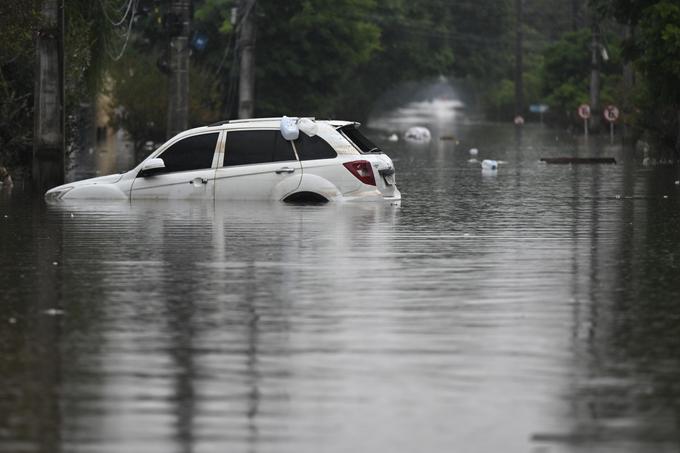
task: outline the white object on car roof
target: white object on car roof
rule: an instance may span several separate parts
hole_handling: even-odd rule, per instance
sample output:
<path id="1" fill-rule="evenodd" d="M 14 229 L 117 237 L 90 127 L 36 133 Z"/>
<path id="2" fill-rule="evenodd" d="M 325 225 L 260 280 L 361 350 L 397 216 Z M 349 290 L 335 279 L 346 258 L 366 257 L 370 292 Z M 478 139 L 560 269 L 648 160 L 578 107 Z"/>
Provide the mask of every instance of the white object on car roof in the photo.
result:
<path id="1" fill-rule="evenodd" d="M 296 118 L 290 118 L 286 116 L 282 116 L 280 123 L 280 129 L 281 133 L 285 140 L 291 141 L 293 140 L 297 140 L 299 136 L 299 129 L 296 122 Z"/>
<path id="2" fill-rule="evenodd" d="M 297 125 L 299 129 L 306 134 L 311 137 L 315 136 L 318 132 L 318 128 L 316 122 L 308 118 L 301 118 L 297 121 Z"/>

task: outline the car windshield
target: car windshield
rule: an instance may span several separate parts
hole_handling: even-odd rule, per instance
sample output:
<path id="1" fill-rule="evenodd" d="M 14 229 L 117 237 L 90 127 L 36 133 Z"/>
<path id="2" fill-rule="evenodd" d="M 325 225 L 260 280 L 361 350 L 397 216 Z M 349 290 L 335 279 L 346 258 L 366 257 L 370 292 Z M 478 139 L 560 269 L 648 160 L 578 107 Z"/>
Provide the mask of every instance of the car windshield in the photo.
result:
<path id="1" fill-rule="evenodd" d="M 355 125 L 351 123 L 351 125 L 344 126 L 338 129 L 363 153 L 382 153 L 382 150 L 369 139 L 361 133 Z"/>

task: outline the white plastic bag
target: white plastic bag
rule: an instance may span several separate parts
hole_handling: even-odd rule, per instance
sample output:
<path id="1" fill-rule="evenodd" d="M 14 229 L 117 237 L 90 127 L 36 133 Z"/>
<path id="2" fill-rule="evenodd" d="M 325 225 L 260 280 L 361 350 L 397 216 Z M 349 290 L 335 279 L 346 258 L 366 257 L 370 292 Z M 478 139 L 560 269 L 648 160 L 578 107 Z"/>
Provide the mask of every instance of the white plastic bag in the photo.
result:
<path id="1" fill-rule="evenodd" d="M 301 118 L 297 121 L 297 125 L 300 130 L 310 137 L 317 135 L 318 127 L 316 123 L 308 118 Z"/>

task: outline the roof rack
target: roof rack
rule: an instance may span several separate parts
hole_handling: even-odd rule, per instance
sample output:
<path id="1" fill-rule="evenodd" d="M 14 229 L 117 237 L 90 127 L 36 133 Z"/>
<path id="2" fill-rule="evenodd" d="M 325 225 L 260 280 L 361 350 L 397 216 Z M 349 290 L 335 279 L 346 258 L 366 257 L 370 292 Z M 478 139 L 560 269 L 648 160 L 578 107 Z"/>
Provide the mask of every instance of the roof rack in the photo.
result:
<path id="1" fill-rule="evenodd" d="M 214 123 L 207 126 L 209 127 L 220 126 L 225 124 L 229 124 L 249 122 L 259 122 L 274 121 L 281 120 L 282 117 L 269 117 L 267 118 L 261 118 L 239 119 L 227 120 Z M 317 119 L 314 117 L 302 117 L 309 119 L 313 121 Z M 297 119 L 299 117 L 291 117 Z"/>

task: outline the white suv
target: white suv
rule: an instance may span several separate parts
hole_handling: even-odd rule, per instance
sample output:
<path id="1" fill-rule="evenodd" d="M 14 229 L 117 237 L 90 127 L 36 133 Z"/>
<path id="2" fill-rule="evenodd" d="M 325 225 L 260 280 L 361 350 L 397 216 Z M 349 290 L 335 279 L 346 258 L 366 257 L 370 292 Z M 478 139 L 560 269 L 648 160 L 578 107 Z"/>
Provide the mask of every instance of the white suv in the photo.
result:
<path id="1" fill-rule="evenodd" d="M 295 202 L 317 202 L 347 200 L 380 200 L 397 201 L 402 198 L 395 184 L 394 166 L 390 158 L 386 155 L 358 130 L 359 123 L 340 121 L 316 121 L 307 118 L 299 120 L 284 117 L 230 121 L 193 129 L 180 133 L 161 146 L 135 168 L 125 173 L 89 179 L 56 187 L 44 194 L 48 200 L 67 199 L 203 199 L 230 200 L 279 200 Z M 284 139 L 284 122 L 295 125 L 297 139 Z"/>

